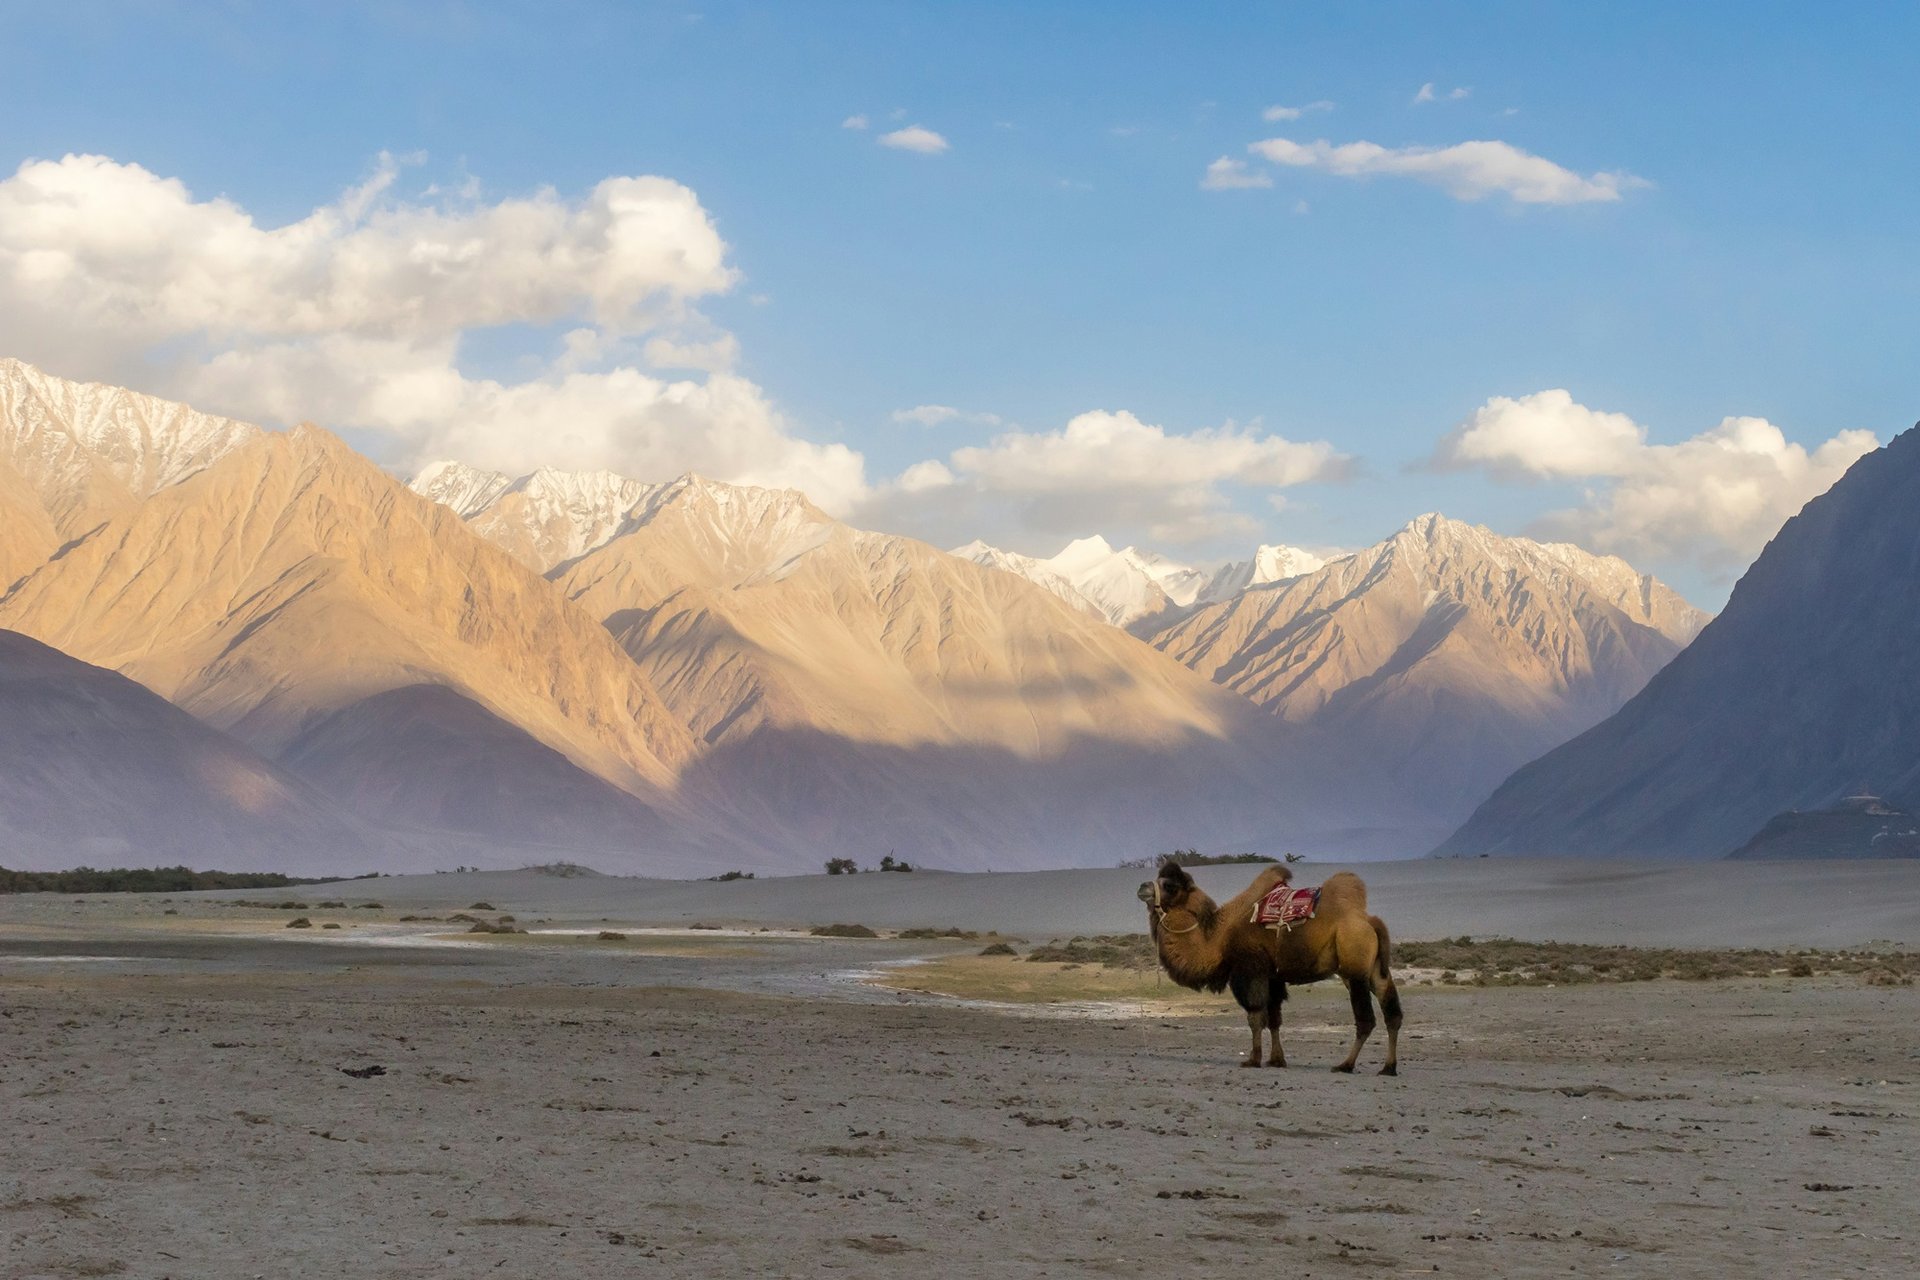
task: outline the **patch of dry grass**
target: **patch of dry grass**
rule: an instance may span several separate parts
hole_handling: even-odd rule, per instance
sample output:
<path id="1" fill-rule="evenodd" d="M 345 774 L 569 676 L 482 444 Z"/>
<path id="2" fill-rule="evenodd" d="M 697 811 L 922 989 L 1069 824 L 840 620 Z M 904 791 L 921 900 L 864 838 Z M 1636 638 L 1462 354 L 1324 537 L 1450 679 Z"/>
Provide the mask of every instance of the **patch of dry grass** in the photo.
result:
<path id="1" fill-rule="evenodd" d="M 1920 970 L 1920 953 L 1810 950 L 1785 952 L 1755 949 L 1701 949 L 1645 948 L 1462 937 L 1429 942 L 1396 942 L 1391 950 L 1393 967 L 1438 970 L 1442 984 L 1491 985 L 1569 985 L 1666 979 L 1696 981 L 1762 977 L 1862 976 L 1869 981 L 1908 985 Z"/>
<path id="2" fill-rule="evenodd" d="M 1391 950 L 1394 969 L 1437 971 L 1442 985 L 1535 986 L 1667 980 L 1702 981 L 1740 978 L 1853 976 L 1875 985 L 1911 985 L 1920 973 L 1920 951 L 1883 951 L 1648 948 L 1462 937 L 1435 941 L 1395 942 Z M 1158 959 L 1148 934 L 1076 936 L 1034 947 L 1025 959 L 1030 963 L 1141 973 L 1158 971 Z"/>
<path id="3" fill-rule="evenodd" d="M 1165 1006 L 1168 1012 L 1213 1012 L 1219 1010 L 1221 997 L 1200 995 L 1175 985 L 1157 970 L 1111 967 L 1083 963 L 1031 962 L 1012 955 L 962 955 L 945 957 L 915 965 L 888 969 L 876 980 L 889 987 L 969 999 L 1011 1003 L 1058 1003 L 1100 1001 L 1139 1001 Z"/>

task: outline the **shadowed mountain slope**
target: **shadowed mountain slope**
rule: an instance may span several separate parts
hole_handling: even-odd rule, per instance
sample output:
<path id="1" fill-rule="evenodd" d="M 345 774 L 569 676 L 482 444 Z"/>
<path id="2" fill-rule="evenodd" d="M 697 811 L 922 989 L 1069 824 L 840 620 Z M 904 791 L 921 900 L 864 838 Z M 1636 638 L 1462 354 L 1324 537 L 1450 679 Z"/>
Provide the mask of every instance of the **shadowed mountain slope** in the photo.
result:
<path id="1" fill-rule="evenodd" d="M 302 732 L 280 757 L 287 768 L 364 817 L 399 826 L 465 833 L 492 841 L 641 855 L 666 835 L 661 817 L 630 794 L 587 772 L 474 701 L 441 684 L 420 684 L 376 694 L 330 715 Z"/>
<path id="2" fill-rule="evenodd" d="M 1742 845 L 1778 813 L 1825 809 L 1864 786 L 1908 811 L 1920 806 L 1920 644 L 1914 639 L 1920 589 L 1920 428 L 1857 461 L 1835 486 L 1788 521 L 1737 585 L 1726 608 L 1680 656 L 1609 720 L 1513 774 L 1436 852 L 1443 855 L 1500 854 L 1717 857 Z"/>
<path id="3" fill-rule="evenodd" d="M 17 632 L 0 631 L 0 845 L 10 866 L 143 865 L 168 861 L 243 869 L 276 868 L 352 874 L 368 869 L 372 844 L 364 827 L 345 818 L 318 792 L 122 675 L 83 663 Z"/>

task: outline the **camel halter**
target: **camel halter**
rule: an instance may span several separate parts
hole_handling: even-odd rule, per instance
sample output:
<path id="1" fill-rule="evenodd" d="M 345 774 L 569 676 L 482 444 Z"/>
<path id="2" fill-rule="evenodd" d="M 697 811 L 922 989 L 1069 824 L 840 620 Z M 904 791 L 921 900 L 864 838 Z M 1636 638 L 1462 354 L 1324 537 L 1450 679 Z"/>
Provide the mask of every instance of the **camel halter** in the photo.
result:
<path id="1" fill-rule="evenodd" d="M 1154 882 L 1154 900 L 1150 905 L 1150 909 L 1154 914 L 1155 920 L 1162 931 L 1178 935 L 1190 933 L 1198 929 L 1200 925 L 1198 917 L 1194 915 L 1192 923 L 1184 929 L 1174 929 L 1166 923 L 1167 910 L 1159 903 L 1160 889 L 1157 878 Z"/>

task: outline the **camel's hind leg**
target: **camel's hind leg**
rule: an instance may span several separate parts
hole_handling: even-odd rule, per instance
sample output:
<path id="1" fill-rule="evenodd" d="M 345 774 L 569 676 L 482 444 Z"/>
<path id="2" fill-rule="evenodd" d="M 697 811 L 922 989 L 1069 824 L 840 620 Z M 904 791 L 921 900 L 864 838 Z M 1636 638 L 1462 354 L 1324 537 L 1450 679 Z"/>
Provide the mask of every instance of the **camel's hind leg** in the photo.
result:
<path id="1" fill-rule="evenodd" d="M 1355 1040 L 1346 1058 L 1331 1069 L 1336 1072 L 1350 1073 L 1354 1071 L 1357 1059 L 1366 1041 L 1374 1029 L 1376 1022 L 1372 1007 L 1372 996 L 1368 980 L 1363 978 L 1347 978 L 1355 1024 Z"/>
<path id="2" fill-rule="evenodd" d="M 1240 1065 L 1244 1067 L 1258 1067 L 1262 1066 L 1263 1030 L 1266 1024 L 1270 984 L 1265 976 L 1236 976 L 1230 979 L 1230 988 L 1236 1000 L 1245 1010 L 1251 1037 L 1251 1046 L 1249 1052 Z"/>
<path id="3" fill-rule="evenodd" d="M 1283 1004 L 1287 996 L 1286 984 L 1278 979 L 1271 979 L 1269 987 L 1269 995 L 1266 1008 L 1266 1024 L 1271 1042 L 1267 1065 L 1274 1068 L 1283 1068 L 1287 1065 L 1280 1039 Z"/>
<path id="4" fill-rule="evenodd" d="M 1383 975 L 1377 974 L 1370 981 L 1372 993 L 1378 998 L 1383 1014 L 1388 1037 L 1387 1060 L 1378 1074 L 1389 1076 L 1397 1076 L 1397 1036 L 1403 1020 L 1402 1010 L 1396 987 L 1390 974 Z"/>

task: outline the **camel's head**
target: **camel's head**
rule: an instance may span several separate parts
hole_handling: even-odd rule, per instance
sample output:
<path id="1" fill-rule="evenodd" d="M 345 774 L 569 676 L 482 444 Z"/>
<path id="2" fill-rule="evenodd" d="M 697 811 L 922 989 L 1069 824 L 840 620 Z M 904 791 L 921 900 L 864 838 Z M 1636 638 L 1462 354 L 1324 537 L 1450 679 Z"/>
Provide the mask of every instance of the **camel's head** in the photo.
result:
<path id="1" fill-rule="evenodd" d="M 1143 883 L 1139 888 L 1137 896 L 1144 902 L 1163 913 L 1182 909 L 1187 906 L 1189 897 L 1196 892 L 1197 887 L 1191 876 L 1175 862 L 1169 860 L 1162 863 L 1154 879 Z"/>

